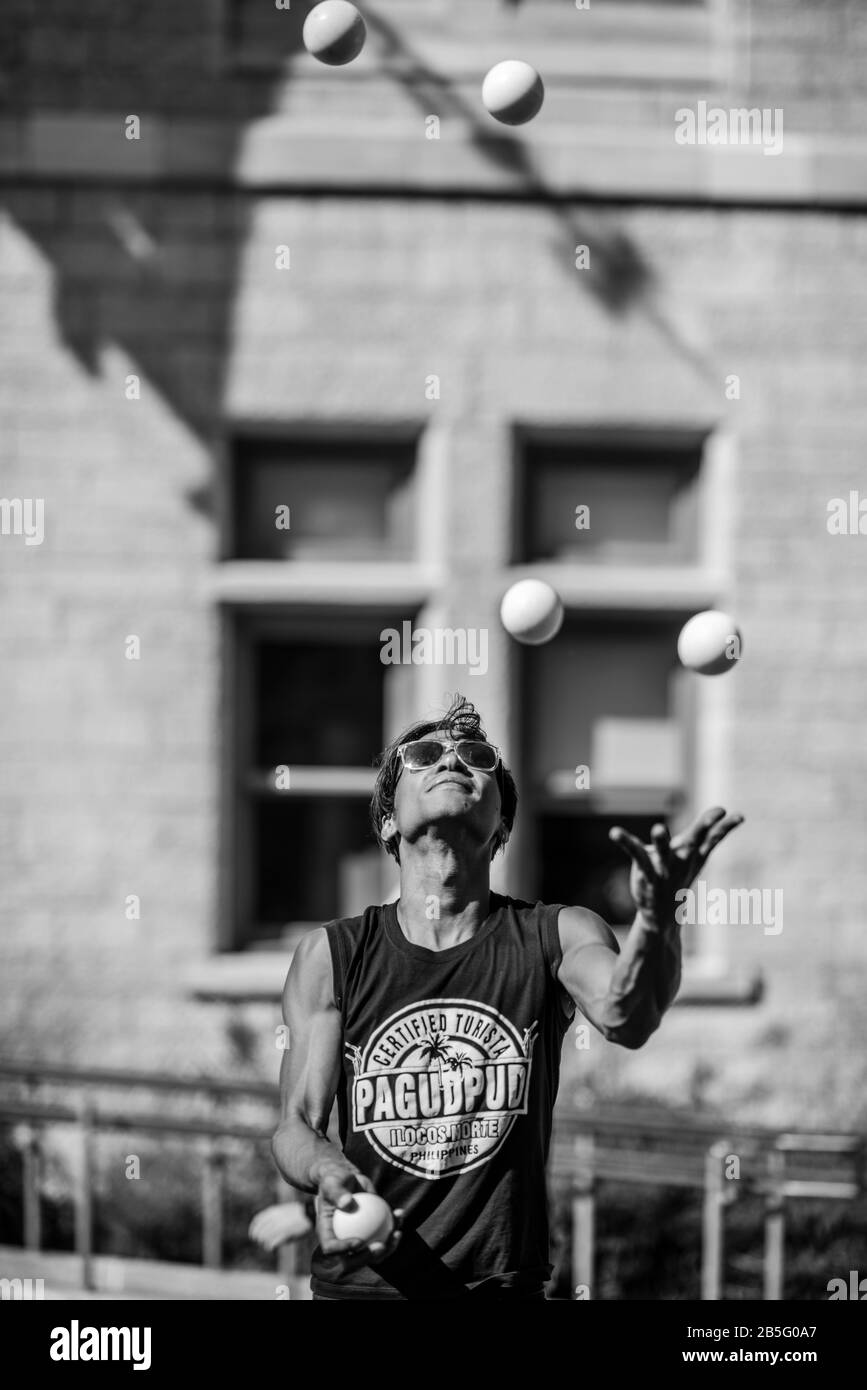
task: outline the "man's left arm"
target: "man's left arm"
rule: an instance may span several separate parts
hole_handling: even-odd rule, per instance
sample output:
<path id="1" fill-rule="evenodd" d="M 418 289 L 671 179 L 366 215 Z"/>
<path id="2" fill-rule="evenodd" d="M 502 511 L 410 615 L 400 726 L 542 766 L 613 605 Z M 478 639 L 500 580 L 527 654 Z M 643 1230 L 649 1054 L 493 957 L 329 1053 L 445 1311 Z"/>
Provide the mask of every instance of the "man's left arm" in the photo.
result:
<path id="1" fill-rule="evenodd" d="M 681 979 L 681 952 L 680 929 L 676 917 L 676 893 L 694 881 L 712 851 L 743 819 L 718 807 L 707 811 L 672 841 L 664 824 L 653 825 L 650 845 L 646 845 L 621 827 L 611 828 L 610 837 L 631 859 L 630 889 L 637 911 L 621 951 L 610 927 L 596 914 L 578 906 L 560 910 L 558 926 L 562 957 L 557 977 L 585 1017 L 609 1040 L 632 1049 L 640 1047 L 658 1027 L 662 1017 L 675 998 Z"/>

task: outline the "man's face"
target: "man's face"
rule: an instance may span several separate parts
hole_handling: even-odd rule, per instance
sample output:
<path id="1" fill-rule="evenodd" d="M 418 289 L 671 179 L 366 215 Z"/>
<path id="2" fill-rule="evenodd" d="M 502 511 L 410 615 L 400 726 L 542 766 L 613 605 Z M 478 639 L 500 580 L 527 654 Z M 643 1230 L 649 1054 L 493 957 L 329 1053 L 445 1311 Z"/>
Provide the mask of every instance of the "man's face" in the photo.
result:
<path id="1" fill-rule="evenodd" d="M 492 849 L 501 826 L 501 801 L 496 772 L 486 772 L 468 768 L 459 758 L 451 745 L 460 741 L 460 736 L 454 737 L 442 728 L 424 736 L 424 741 L 440 742 L 445 747 L 432 766 L 416 771 L 401 767 L 395 791 L 394 810 L 385 827 L 412 841 L 428 826 L 434 824 L 444 828 L 450 823 L 463 828 L 471 842 L 480 844 L 490 840 Z"/>

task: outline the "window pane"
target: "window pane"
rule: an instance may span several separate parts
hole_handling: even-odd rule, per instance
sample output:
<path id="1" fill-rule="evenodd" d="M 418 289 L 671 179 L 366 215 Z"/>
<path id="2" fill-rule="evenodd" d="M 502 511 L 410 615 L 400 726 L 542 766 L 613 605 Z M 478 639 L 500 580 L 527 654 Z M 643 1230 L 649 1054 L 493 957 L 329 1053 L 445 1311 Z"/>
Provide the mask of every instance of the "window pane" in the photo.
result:
<path id="1" fill-rule="evenodd" d="M 622 851 L 608 839 L 608 832 L 615 825 L 620 825 L 640 838 L 643 843 L 649 843 L 651 827 L 656 820 L 666 820 L 666 813 L 662 809 L 654 816 L 542 816 L 537 823 L 539 839 L 537 861 L 540 867 L 539 895 L 543 901 L 582 906 L 598 913 L 611 926 L 628 926 L 634 918 L 635 907 L 629 892 L 629 863 Z"/>
<path id="2" fill-rule="evenodd" d="M 381 662 L 379 634 L 387 619 L 376 613 L 352 619 L 297 613 L 292 620 L 260 617 L 253 621 L 243 648 L 249 651 L 249 718 L 239 751 L 239 794 L 241 801 L 238 849 L 243 858 L 239 870 L 243 893 L 238 926 L 250 945 L 262 945 L 294 928 L 358 913 L 371 903 L 383 901 L 391 887 L 386 856 L 378 849 L 369 827 L 368 812 L 374 759 L 383 747 L 386 669 Z M 278 766 L 288 766 L 289 776 L 279 787 L 272 774 Z M 317 779 L 331 769 L 330 785 Z"/>
<path id="3" fill-rule="evenodd" d="M 635 905 L 629 890 L 629 862 L 624 853 L 608 839 L 610 828 L 619 824 L 646 844 L 650 843 L 650 829 L 657 820 L 672 826 L 671 812 L 660 806 L 655 810 L 636 815 L 621 814 L 551 815 L 538 817 L 535 828 L 538 839 L 535 860 L 538 867 L 538 896 L 544 901 L 584 907 L 597 913 L 614 929 L 624 929 L 630 926 L 635 916 Z M 684 924 L 681 937 L 685 953 L 692 956 L 697 948 L 696 928 Z"/>
<path id="4" fill-rule="evenodd" d="M 266 770 L 284 764 L 369 767 L 383 745 L 384 667 L 380 660 L 379 627 L 369 640 L 327 643 L 311 641 L 260 642 L 255 648 L 254 671 L 255 726 L 253 743 L 255 767 Z"/>
<path id="5" fill-rule="evenodd" d="M 234 480 L 234 540 L 231 550 L 235 558 L 287 560 L 411 559 L 415 542 L 413 479 L 414 445 L 389 443 L 346 446 L 318 443 L 239 446 L 236 456 Z"/>
<path id="6" fill-rule="evenodd" d="M 526 519 L 522 558 L 526 560 L 559 560 L 641 564 L 689 562 L 697 553 L 697 490 L 699 455 L 694 447 L 684 450 L 560 444 L 527 446 L 525 456 L 523 514 Z"/>
<path id="7" fill-rule="evenodd" d="M 374 842 L 369 825 L 367 801 L 336 798 L 285 799 L 258 800 L 255 809 L 256 874 L 255 918 L 258 937 L 279 936 L 286 924 L 302 922 L 321 924 L 341 915 L 356 915 L 369 905 L 382 899 L 381 877 L 386 860 Z"/>
<path id="8" fill-rule="evenodd" d="M 678 691 L 681 681 L 675 646 L 680 622 L 661 619 L 605 619 L 568 621 L 555 641 L 525 654 L 525 716 L 529 766 L 534 794 L 561 794 L 570 782 L 574 788 L 576 767 L 588 767 L 590 791 L 615 788 L 677 788 L 683 782 L 682 735 L 679 722 Z M 574 795 L 587 798 L 587 789 L 576 789 Z"/>

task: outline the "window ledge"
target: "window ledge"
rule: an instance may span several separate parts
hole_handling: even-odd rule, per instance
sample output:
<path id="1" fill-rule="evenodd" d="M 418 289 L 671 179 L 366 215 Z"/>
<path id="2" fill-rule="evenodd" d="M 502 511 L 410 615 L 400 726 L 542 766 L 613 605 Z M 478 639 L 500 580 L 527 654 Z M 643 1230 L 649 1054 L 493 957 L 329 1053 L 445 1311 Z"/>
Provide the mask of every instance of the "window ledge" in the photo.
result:
<path id="1" fill-rule="evenodd" d="M 532 577 L 545 580 L 555 588 L 568 610 L 650 610 L 669 609 L 676 612 L 694 611 L 700 607 L 714 607 L 720 595 L 730 588 L 728 575 L 724 571 L 708 566 L 689 565 L 677 566 L 641 566 L 597 564 L 559 566 L 550 562 L 534 562 L 512 566 L 508 572 L 509 582 Z"/>
<path id="2" fill-rule="evenodd" d="M 227 953 L 200 963 L 190 971 L 185 981 L 187 992 L 195 999 L 205 1002 L 261 1002 L 274 1003 L 279 1002 L 293 953 L 291 949 L 280 951 L 260 951 Z"/>
<path id="3" fill-rule="evenodd" d="M 203 581 L 202 597 L 229 606 L 266 603 L 338 603 L 344 607 L 377 604 L 397 609 L 403 605 L 423 605 L 442 582 L 442 574 L 438 567 L 398 562 L 341 562 L 225 561 L 214 567 Z"/>

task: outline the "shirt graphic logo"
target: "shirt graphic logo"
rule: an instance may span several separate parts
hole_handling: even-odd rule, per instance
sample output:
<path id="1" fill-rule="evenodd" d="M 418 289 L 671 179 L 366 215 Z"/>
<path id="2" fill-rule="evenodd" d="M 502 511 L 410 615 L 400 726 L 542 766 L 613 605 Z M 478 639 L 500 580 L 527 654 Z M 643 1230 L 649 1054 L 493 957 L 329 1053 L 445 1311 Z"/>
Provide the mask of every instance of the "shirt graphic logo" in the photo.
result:
<path id="1" fill-rule="evenodd" d="M 349 1044 L 347 1052 L 353 1062 L 352 1124 L 385 1160 L 417 1177 L 436 1179 L 473 1169 L 488 1161 L 504 1142 L 518 1115 L 526 1114 L 536 1021 L 521 1034 L 502 1014 L 487 1005 L 463 999 L 436 999 L 407 1005 L 379 1026 L 363 1048 Z"/>

